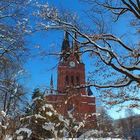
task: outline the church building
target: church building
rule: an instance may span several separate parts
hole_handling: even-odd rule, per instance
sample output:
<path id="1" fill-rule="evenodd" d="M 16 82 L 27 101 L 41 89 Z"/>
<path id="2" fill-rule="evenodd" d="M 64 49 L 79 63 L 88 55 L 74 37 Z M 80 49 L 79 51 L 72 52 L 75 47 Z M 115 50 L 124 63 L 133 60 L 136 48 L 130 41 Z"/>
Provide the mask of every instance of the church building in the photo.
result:
<path id="1" fill-rule="evenodd" d="M 46 101 L 51 104 L 53 104 L 54 108 L 62 115 L 66 117 L 68 117 L 68 112 L 70 111 L 77 122 L 84 122 L 85 124 L 84 129 L 86 130 L 91 129 L 96 127 L 96 114 L 95 116 L 96 110 L 95 97 L 94 97 L 90 88 L 91 87 L 85 88 L 84 87 L 85 83 L 86 85 L 85 76 L 85 64 L 81 61 L 80 54 L 80 50 L 78 42 L 74 40 L 73 40 L 71 45 L 69 39 L 69 35 L 66 31 L 62 45 L 61 54 L 58 66 L 57 73 L 57 91 L 54 92 L 53 85 L 53 80 L 51 76 L 51 80 L 50 85 L 51 87 L 50 94 L 46 96 Z M 75 33 L 75 37 L 76 39 L 76 35 Z"/>

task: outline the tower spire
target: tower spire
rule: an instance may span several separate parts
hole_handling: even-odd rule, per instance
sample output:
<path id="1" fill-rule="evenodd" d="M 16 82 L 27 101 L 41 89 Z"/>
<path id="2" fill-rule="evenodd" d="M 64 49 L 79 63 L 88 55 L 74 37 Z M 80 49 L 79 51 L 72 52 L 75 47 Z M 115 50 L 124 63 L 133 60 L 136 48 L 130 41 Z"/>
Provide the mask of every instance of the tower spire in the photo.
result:
<path id="1" fill-rule="evenodd" d="M 62 47 L 61 50 L 62 54 L 60 58 L 60 60 L 63 60 L 61 59 L 66 60 L 69 55 L 68 54 L 69 50 L 70 51 L 69 36 L 69 35 L 67 31 L 65 31 L 64 34 L 64 38 L 62 43 Z"/>
<path id="2" fill-rule="evenodd" d="M 54 88 L 53 83 L 53 75 L 51 75 L 50 84 L 50 93 L 53 93 Z"/>
<path id="3" fill-rule="evenodd" d="M 75 31 L 74 36 L 75 40 L 74 41 L 74 49 L 77 50 L 78 49 L 78 45 L 76 39 L 77 41 L 77 35 Z"/>
<path id="4" fill-rule="evenodd" d="M 68 32 L 66 30 L 64 33 L 64 39 L 62 43 L 62 50 L 61 48 L 62 52 L 64 50 L 70 49 L 69 38 Z"/>
<path id="5" fill-rule="evenodd" d="M 80 61 L 79 46 L 77 40 L 77 34 L 78 33 L 74 32 L 74 37 L 72 46 L 74 47 L 72 49 L 74 54 L 75 54 L 77 61 Z"/>

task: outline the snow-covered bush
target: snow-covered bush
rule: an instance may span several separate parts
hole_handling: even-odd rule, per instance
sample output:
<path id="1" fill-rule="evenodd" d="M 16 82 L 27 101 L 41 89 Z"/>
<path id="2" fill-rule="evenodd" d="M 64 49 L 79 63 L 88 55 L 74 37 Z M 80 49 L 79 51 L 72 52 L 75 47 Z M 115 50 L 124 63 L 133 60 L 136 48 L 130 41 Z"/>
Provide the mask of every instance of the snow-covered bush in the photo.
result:
<path id="1" fill-rule="evenodd" d="M 64 135 L 64 131 L 69 124 L 69 121 L 67 120 L 56 111 L 51 104 L 47 104 L 44 98 L 37 97 L 33 99 L 32 108 L 33 109 L 29 110 L 27 114 L 20 119 L 24 127 L 23 127 L 16 131 L 16 135 L 18 136 L 24 134 L 24 135 L 23 136 L 27 138 L 25 139 L 36 138 L 34 139 L 47 138 L 52 138 L 63 137 Z M 26 133 L 28 134 L 25 135 L 25 133 Z M 29 131 L 24 131 L 27 130 Z"/>
<path id="2" fill-rule="evenodd" d="M 81 127 L 82 128 L 84 125 L 84 123 L 80 122 L 80 123 L 75 121 L 77 120 L 73 117 L 72 112 L 73 111 L 69 110 L 67 118 L 58 113 L 53 106 L 53 105 L 47 103 L 46 99 L 40 94 L 38 93 L 41 91 L 37 90 L 34 93 L 32 102 L 30 106 L 30 110 L 29 107 L 26 115 L 22 116 L 20 119 L 20 120 L 22 124 L 20 128 L 16 131 L 15 135 L 16 139 L 18 137 L 23 137 L 23 139 L 27 139 L 27 140 L 32 138 L 37 139 L 57 138 L 64 138 L 68 137 L 73 138 L 77 137 L 77 134 Z"/>

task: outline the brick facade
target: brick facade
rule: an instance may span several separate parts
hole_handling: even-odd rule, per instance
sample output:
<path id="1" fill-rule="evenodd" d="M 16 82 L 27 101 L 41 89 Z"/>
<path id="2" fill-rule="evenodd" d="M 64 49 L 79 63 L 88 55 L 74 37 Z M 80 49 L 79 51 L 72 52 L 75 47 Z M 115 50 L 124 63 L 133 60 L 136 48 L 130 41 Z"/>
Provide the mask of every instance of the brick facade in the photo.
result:
<path id="1" fill-rule="evenodd" d="M 85 84 L 85 66 L 80 60 L 79 54 L 77 53 L 79 50 L 77 52 L 78 47 L 76 43 L 74 45 L 74 42 L 71 50 L 68 40 L 68 35 L 66 35 L 63 42 L 62 47 L 62 52 L 63 54 L 61 58 L 58 66 L 57 89 L 57 93 L 55 94 L 47 95 L 45 100 L 49 103 L 53 104 L 56 110 L 61 114 L 66 117 L 68 116 L 68 111 L 73 109 L 72 113 L 74 118 L 75 117 L 77 122 L 85 121 L 85 129 L 91 129 L 96 127 L 96 115 L 95 117 L 96 110 L 95 97 L 93 96 L 89 96 L 87 90 L 84 88 L 76 88 L 78 87 Z"/>

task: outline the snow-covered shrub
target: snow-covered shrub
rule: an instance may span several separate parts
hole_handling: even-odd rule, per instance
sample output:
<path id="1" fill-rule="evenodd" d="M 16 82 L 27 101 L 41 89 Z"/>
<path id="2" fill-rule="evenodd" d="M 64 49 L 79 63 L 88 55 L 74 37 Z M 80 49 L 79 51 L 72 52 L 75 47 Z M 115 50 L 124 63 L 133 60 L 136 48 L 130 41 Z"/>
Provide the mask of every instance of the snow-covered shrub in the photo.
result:
<path id="1" fill-rule="evenodd" d="M 18 135 L 22 135 L 25 131 L 23 130 L 28 130 L 28 136 L 26 135 L 27 138 L 26 139 L 34 138 L 38 139 L 42 138 L 43 139 L 48 138 L 52 138 L 63 137 L 64 135 L 64 131 L 68 124 L 68 121 L 55 110 L 51 104 L 47 104 L 44 98 L 37 97 L 33 99 L 32 108 L 27 114 L 20 119 L 24 127 L 23 127 L 16 131 L 16 132 Z M 24 135 L 23 135 L 24 137 L 26 136 Z"/>
<path id="2" fill-rule="evenodd" d="M 30 106 L 30 109 L 28 108 L 27 114 L 21 117 L 20 120 L 22 124 L 22 127 L 17 130 L 16 133 L 15 138 L 23 136 L 23 139 L 29 139 L 29 140 L 33 138 L 36 139 L 58 138 L 64 138 L 68 137 L 73 138 L 77 137 L 77 134 L 81 127 L 82 128 L 84 125 L 85 124 L 81 122 L 79 123 L 75 121 L 77 120 L 73 117 L 72 112 L 72 110 L 70 110 L 69 109 L 67 118 L 63 116 L 59 113 L 57 111 L 53 106 L 53 105 L 47 103 L 46 99 L 40 94 L 34 93 L 32 102 Z M 39 92 L 39 90 L 35 91 L 38 92 Z"/>

